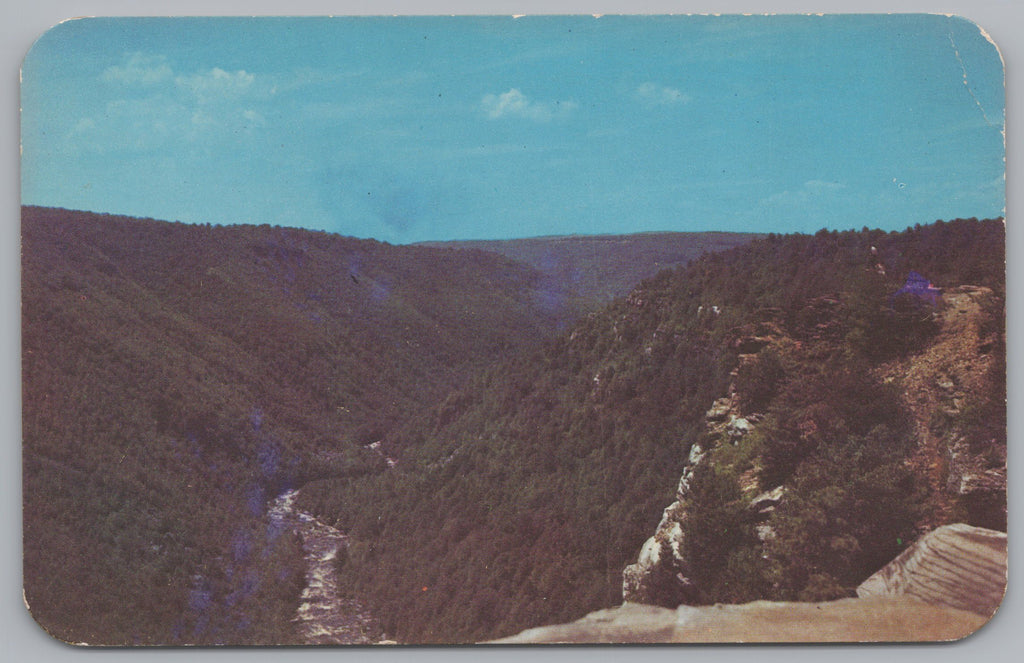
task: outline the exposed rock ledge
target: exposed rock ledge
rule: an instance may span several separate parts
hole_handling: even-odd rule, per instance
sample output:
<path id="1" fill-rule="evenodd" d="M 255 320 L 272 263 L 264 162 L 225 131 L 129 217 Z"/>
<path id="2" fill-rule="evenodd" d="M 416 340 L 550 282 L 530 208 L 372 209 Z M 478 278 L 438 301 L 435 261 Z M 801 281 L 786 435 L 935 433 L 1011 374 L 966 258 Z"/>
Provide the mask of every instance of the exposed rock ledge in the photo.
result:
<path id="1" fill-rule="evenodd" d="M 720 643 L 757 642 L 864 642 L 943 641 L 959 639 L 979 629 L 988 619 L 975 613 L 927 604 L 908 597 L 873 597 L 840 600 L 822 603 L 790 603 L 759 601 L 741 605 L 719 605 L 703 607 L 681 606 L 675 610 L 653 606 L 627 603 L 619 607 L 596 612 L 570 624 L 535 628 L 494 642 L 499 644 L 578 643 Z"/>
<path id="2" fill-rule="evenodd" d="M 819 603 L 802 603 L 758 601 L 741 605 L 683 606 L 673 609 L 630 603 L 593 613 L 573 623 L 532 629 L 495 642 L 511 644 L 542 643 L 652 643 L 777 642 L 859 642 L 946 641 L 962 638 L 980 628 L 998 608 L 1005 590 L 1007 557 L 1006 534 L 957 523 L 937 529 L 922 538 L 858 587 L 858 598 Z"/>
<path id="3" fill-rule="evenodd" d="M 857 589 L 858 597 L 885 596 L 909 596 L 931 604 L 966 610 L 988 617 L 996 611 L 1004 596 L 1007 579 L 1007 537 L 1006 533 L 960 524 L 954 524 L 939 528 L 924 536 L 890 563 L 863 582 Z"/>

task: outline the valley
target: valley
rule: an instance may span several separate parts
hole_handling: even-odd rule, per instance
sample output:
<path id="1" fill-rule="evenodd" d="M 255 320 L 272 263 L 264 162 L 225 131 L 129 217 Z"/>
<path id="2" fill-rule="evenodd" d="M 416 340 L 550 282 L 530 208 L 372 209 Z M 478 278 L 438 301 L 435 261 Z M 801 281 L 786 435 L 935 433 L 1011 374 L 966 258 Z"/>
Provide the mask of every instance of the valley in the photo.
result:
<path id="1" fill-rule="evenodd" d="M 23 209 L 23 490 L 26 600 L 39 624 L 61 640 L 94 644 L 450 643 L 492 640 L 540 625 L 567 622 L 623 602 L 623 573 L 660 526 L 685 537 L 654 536 L 664 568 L 648 570 L 649 602 L 669 606 L 755 600 L 814 601 L 840 599 L 928 530 L 956 522 L 1005 529 L 1005 231 L 1002 220 L 954 220 L 891 233 L 879 231 L 758 236 L 670 233 L 597 240 L 554 238 L 509 243 L 397 246 L 290 228 L 188 225 L 45 208 Z M 950 300 L 934 304 L 896 296 L 911 269 L 926 275 Z M 751 517 L 750 501 L 778 487 L 785 497 Z"/>

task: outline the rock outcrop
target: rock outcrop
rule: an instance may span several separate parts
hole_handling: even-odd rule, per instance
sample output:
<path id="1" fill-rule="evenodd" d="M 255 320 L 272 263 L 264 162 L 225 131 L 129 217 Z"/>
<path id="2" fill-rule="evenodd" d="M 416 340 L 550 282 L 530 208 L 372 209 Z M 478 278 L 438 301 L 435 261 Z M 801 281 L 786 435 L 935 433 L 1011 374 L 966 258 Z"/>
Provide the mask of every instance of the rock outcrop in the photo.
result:
<path id="1" fill-rule="evenodd" d="M 879 367 L 877 377 L 883 382 L 900 384 L 903 402 L 914 419 L 918 445 L 908 464 L 928 493 L 928 508 L 916 524 L 919 534 L 959 519 L 986 528 L 1003 529 L 1006 525 L 1006 440 L 995 432 L 1006 422 L 978 423 L 985 413 L 974 395 L 994 393 L 993 381 L 1006 380 L 996 369 L 1000 368 L 1001 325 L 992 312 L 1000 308 L 991 289 L 967 285 L 950 288 L 942 295 L 941 306 L 931 313 L 939 323 L 937 332 L 923 348 Z M 839 295 L 813 299 L 800 312 L 791 338 L 773 319 L 737 327 L 728 345 L 737 353 L 737 366 L 726 394 L 713 402 L 704 417 L 707 435 L 692 446 L 677 488 L 676 501 L 666 508 L 653 536 L 646 541 L 636 562 L 623 571 L 623 600 L 670 607 L 690 601 L 697 589 L 690 577 L 698 575 L 683 556 L 687 497 L 695 471 L 713 459 L 712 449 L 724 445 L 737 445 L 763 421 L 762 414 L 750 411 L 752 399 L 737 389 L 739 373 L 763 360 L 765 352 L 836 339 L 842 304 Z M 771 514 L 785 498 L 784 486 L 778 486 L 749 499 L 757 490 L 756 466 L 740 473 L 739 485 L 749 501 L 750 518 L 762 543 L 776 536 L 770 525 Z M 936 542 L 948 534 L 936 534 Z"/>
<path id="2" fill-rule="evenodd" d="M 940 605 L 968 611 L 987 617 L 993 615 L 1004 597 L 1007 578 L 1007 537 L 1006 533 L 960 524 L 954 524 L 942 527 L 924 536 L 890 563 L 864 581 L 857 589 L 858 597 L 886 596 L 890 597 L 907 596 L 935 605 Z"/>
<path id="3" fill-rule="evenodd" d="M 757 601 L 741 605 L 681 606 L 675 609 L 632 603 L 593 613 L 573 623 L 531 629 L 496 642 L 505 644 L 562 643 L 858 642 L 945 641 L 963 638 L 983 626 L 999 606 L 1006 586 L 1006 534 L 956 523 L 929 533 L 857 588 L 858 598 L 812 603 Z M 777 496 L 769 492 L 754 502 L 765 507 Z"/>
<path id="4" fill-rule="evenodd" d="M 623 572 L 623 601 L 671 607 L 692 601 L 696 587 L 690 578 L 690 571 L 683 554 L 683 526 L 686 516 L 684 505 L 695 470 L 707 460 L 707 451 L 712 447 L 721 444 L 736 444 L 754 428 L 762 416 L 755 413 L 742 413 L 740 396 L 733 383 L 728 390 L 729 395 L 716 399 L 705 415 L 707 449 L 699 444 L 691 445 L 686 465 L 677 487 L 676 500 L 665 509 L 653 536 L 644 543 L 636 563 L 626 567 Z M 757 352 L 777 341 L 781 333 L 775 324 L 761 323 L 746 330 L 733 341 L 733 347 Z M 782 486 L 755 497 L 750 510 L 752 522 L 762 523 L 783 497 Z M 767 525 L 758 525 L 758 534 L 764 539 L 771 537 L 772 533 Z M 741 362 L 757 362 L 755 354 L 740 354 Z"/>
<path id="5" fill-rule="evenodd" d="M 988 288 L 966 285 L 946 290 L 942 295 L 939 331 L 930 344 L 919 353 L 884 366 L 880 378 L 901 384 L 904 402 L 913 416 L 918 434 L 918 449 L 912 461 L 916 473 L 924 479 L 933 509 L 921 524 L 924 531 L 951 521 L 958 510 L 966 513 L 966 519 L 979 526 L 1003 530 L 1006 525 L 1006 456 L 1005 435 L 988 437 L 977 432 L 987 427 L 1005 429 L 1005 410 L 1001 422 L 977 421 L 987 413 L 979 409 L 976 395 L 992 393 L 999 381 L 1005 386 L 1005 375 L 1001 372 L 1004 355 L 994 350 L 1005 343 L 999 331 L 1004 328 L 1002 321 L 995 319 L 995 294 Z"/>
<path id="6" fill-rule="evenodd" d="M 593 613 L 573 623 L 530 629 L 492 644 L 609 643 L 716 643 L 885 642 L 951 641 L 965 637 L 984 625 L 986 618 L 972 612 L 929 604 L 904 596 L 848 599 L 819 603 L 795 603 L 758 601 L 740 605 L 720 605 L 701 607 L 682 606 L 672 609 L 646 605 L 630 604 Z"/>
<path id="7" fill-rule="evenodd" d="M 705 412 L 706 437 L 691 447 L 675 500 L 666 510 L 654 534 L 643 546 L 637 562 L 623 570 L 623 606 L 593 613 L 574 623 L 531 629 L 498 643 L 789 642 L 944 641 L 962 638 L 980 628 L 997 610 L 1006 589 L 1006 533 L 962 523 L 942 526 L 961 512 L 974 523 L 1005 527 L 1005 441 L 972 438 L 962 415 L 971 408 L 972 392 L 990 393 L 1000 355 L 992 349 L 1002 342 L 985 309 L 992 291 L 965 285 L 947 291 L 943 296 L 937 335 L 919 352 L 883 366 L 879 378 L 901 384 L 904 402 L 915 419 L 919 446 L 909 464 L 929 489 L 929 502 L 937 506 L 918 524 L 921 532 L 935 528 L 858 586 L 857 597 L 820 603 L 790 603 L 758 601 L 742 605 L 684 606 L 697 592 L 684 553 L 685 504 L 695 470 L 716 455 L 708 452 L 717 446 L 740 443 L 761 421 L 758 414 L 747 412 L 734 384 Z M 838 298 L 819 298 L 800 320 L 803 341 L 818 341 L 835 336 Z M 759 361 L 755 353 L 786 340 L 777 328 L 744 329 L 733 344 L 740 367 Z M 779 486 L 749 499 L 748 512 L 762 542 L 773 537 L 769 516 L 786 498 L 784 486 Z M 746 480 L 740 476 L 741 488 L 749 497 L 757 483 Z"/>

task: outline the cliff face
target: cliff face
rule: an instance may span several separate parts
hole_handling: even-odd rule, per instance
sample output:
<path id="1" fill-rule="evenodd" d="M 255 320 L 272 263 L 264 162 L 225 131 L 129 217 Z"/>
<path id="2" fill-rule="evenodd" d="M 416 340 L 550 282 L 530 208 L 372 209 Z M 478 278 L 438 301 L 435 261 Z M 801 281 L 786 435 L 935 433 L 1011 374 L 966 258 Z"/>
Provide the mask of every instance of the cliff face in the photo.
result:
<path id="1" fill-rule="evenodd" d="M 698 602 L 696 582 L 691 578 L 693 570 L 684 553 L 684 523 L 687 518 L 687 501 L 696 470 L 713 462 L 709 450 L 723 444 L 735 446 L 764 419 L 761 412 L 744 412 L 741 406 L 745 399 L 738 393 L 736 381 L 741 367 L 759 363 L 758 353 L 768 347 L 784 343 L 783 335 L 776 324 L 761 324 L 730 342 L 739 351 L 737 369 L 733 371 L 727 395 L 716 400 L 705 415 L 706 435 L 701 442 L 691 446 L 686 466 L 676 489 L 676 500 L 665 509 L 654 534 L 644 544 L 636 563 L 625 567 L 623 574 L 623 601 L 667 606 Z M 758 523 L 758 537 L 763 541 L 772 535 L 770 527 L 764 524 L 784 494 L 784 486 L 780 485 L 753 497 L 747 506 L 750 521 Z M 748 471 L 741 479 L 749 490 L 757 486 L 753 472 Z"/>
<path id="2" fill-rule="evenodd" d="M 738 329 L 731 342 L 739 358 L 727 393 L 713 403 L 705 416 L 706 435 L 691 447 L 674 502 L 666 508 L 654 534 L 644 543 L 637 560 L 623 571 L 623 600 L 668 607 L 709 602 L 699 577 L 709 573 L 688 555 L 687 531 L 693 536 L 698 501 L 693 489 L 694 476 L 701 472 L 736 476 L 739 492 L 732 500 L 738 523 L 752 531 L 752 548 L 770 566 L 774 556 L 793 555 L 794 543 L 779 544 L 776 527 L 790 527 L 796 512 L 811 510 L 810 518 L 830 520 L 833 531 L 828 544 L 837 552 L 837 565 L 845 548 L 864 546 L 863 538 L 855 541 L 857 526 L 850 524 L 851 537 L 842 531 L 843 520 L 857 517 L 841 512 L 835 517 L 826 508 L 808 507 L 805 496 L 798 495 L 787 505 L 788 495 L 807 484 L 765 468 L 764 438 L 794 438 L 792 445 L 811 444 L 828 416 L 816 414 L 828 407 L 825 393 L 817 403 L 812 396 L 788 428 L 778 425 L 777 390 L 758 394 L 764 382 L 750 379 L 750 375 L 770 375 L 773 369 L 767 365 L 781 356 L 791 373 L 795 363 L 811 361 L 827 347 L 843 349 L 854 335 L 843 332 L 844 306 L 839 298 L 824 297 L 806 304 L 803 328 L 782 329 L 778 324 L 762 323 Z M 936 307 L 916 306 L 912 314 L 932 327 L 922 344 L 872 367 L 869 377 L 895 397 L 901 416 L 908 421 L 913 446 L 898 464 L 905 477 L 905 490 L 914 495 L 912 538 L 954 521 L 999 530 L 1006 526 L 1005 385 L 1001 304 L 989 287 L 961 286 L 947 289 Z M 764 584 L 767 595 L 779 597 L 779 587 Z M 836 427 L 833 436 L 846 432 L 846 426 Z M 781 519 L 775 515 L 782 505 L 787 511 Z M 830 590 L 846 596 L 849 590 Z M 821 483 L 828 490 L 828 476 Z"/>
<path id="3" fill-rule="evenodd" d="M 944 292 L 939 318 L 941 325 L 933 341 L 919 353 L 887 364 L 878 371 L 881 379 L 901 385 L 903 400 L 913 417 L 918 443 L 912 462 L 916 473 L 924 479 L 931 507 L 921 523 L 928 528 L 959 520 L 994 529 L 1006 529 L 1006 460 L 1005 431 L 1005 365 L 1000 351 L 1002 322 L 996 297 L 988 287 L 960 286 Z M 981 400 L 986 393 L 994 396 L 989 401 Z"/>

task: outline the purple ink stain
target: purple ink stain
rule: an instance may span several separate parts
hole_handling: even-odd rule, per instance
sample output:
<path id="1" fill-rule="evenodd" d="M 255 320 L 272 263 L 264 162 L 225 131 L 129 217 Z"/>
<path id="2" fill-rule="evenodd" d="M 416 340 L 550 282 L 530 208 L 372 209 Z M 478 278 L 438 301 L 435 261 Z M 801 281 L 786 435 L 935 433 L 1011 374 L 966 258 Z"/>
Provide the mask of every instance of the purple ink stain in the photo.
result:
<path id="1" fill-rule="evenodd" d="M 907 294 L 915 298 L 919 301 L 927 301 L 933 306 L 937 306 L 937 299 L 941 294 L 941 289 L 934 287 L 932 283 L 926 277 L 915 271 L 910 271 L 904 286 L 892 295 L 890 299 L 893 299 L 902 294 Z"/>
<path id="2" fill-rule="evenodd" d="M 371 300 L 375 303 L 379 303 L 385 301 L 390 297 L 391 289 L 387 285 L 375 282 L 371 289 Z"/>
<path id="3" fill-rule="evenodd" d="M 231 544 L 232 556 L 235 562 L 240 562 L 244 560 L 251 554 L 253 546 L 252 536 L 248 531 L 242 530 L 235 534 Z"/>
<path id="4" fill-rule="evenodd" d="M 259 582 L 254 572 L 250 570 L 237 588 L 225 597 L 224 601 L 226 606 L 230 608 L 247 599 L 254 593 L 259 586 Z"/>
<path id="5" fill-rule="evenodd" d="M 264 417 L 263 410 L 258 406 L 253 408 L 249 417 L 250 424 L 255 432 L 259 432 L 261 428 Z"/>
<path id="6" fill-rule="evenodd" d="M 268 544 L 275 542 L 288 528 L 282 519 L 272 519 L 270 523 L 268 523 L 266 530 L 266 540 Z M 264 549 L 264 556 L 269 555 L 269 549 Z"/>
<path id="7" fill-rule="evenodd" d="M 263 477 L 268 477 L 273 476 L 278 468 L 281 458 L 281 451 L 279 447 L 272 442 L 263 442 L 257 450 L 256 460 Z"/>
<path id="8" fill-rule="evenodd" d="M 201 612 L 207 610 L 210 606 L 212 602 L 212 591 L 206 579 L 199 575 L 193 577 L 193 586 L 189 592 L 188 605 L 189 610 L 196 612 Z"/>
<path id="9" fill-rule="evenodd" d="M 193 579 L 193 585 L 189 592 L 187 603 L 188 610 L 196 616 L 193 628 L 193 638 L 197 638 L 204 634 L 209 626 L 210 618 L 208 613 L 213 603 L 213 593 L 207 580 L 202 576 L 197 574 Z"/>
<path id="10" fill-rule="evenodd" d="M 265 493 L 263 487 L 255 483 L 249 485 L 246 491 L 246 503 L 251 515 L 258 515 L 262 513 L 265 502 Z"/>

